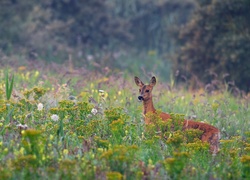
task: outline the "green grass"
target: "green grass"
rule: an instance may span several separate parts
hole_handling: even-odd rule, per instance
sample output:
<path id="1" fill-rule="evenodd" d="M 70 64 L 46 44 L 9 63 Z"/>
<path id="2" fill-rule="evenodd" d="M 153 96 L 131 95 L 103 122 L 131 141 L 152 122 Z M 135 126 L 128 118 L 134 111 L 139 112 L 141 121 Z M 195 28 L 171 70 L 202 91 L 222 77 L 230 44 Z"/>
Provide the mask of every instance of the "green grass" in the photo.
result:
<path id="1" fill-rule="evenodd" d="M 190 118 L 206 122 L 215 126 L 221 130 L 221 138 L 220 151 L 215 157 L 211 154 L 207 143 L 203 143 L 196 138 L 198 132 L 190 130 L 191 136 L 181 131 L 170 132 L 158 131 L 167 125 L 156 118 L 157 125 L 145 125 L 142 116 L 142 105 L 137 100 L 138 90 L 133 81 L 133 76 L 125 78 L 113 75 L 106 77 L 97 74 L 89 73 L 84 75 L 78 74 L 68 74 L 50 71 L 29 71 L 24 68 L 18 70 L 12 70 L 10 74 L 15 74 L 14 88 L 9 100 L 6 100 L 5 79 L 1 79 L 0 91 L 0 179 L 106 179 L 155 179 L 248 179 L 250 175 L 250 124 L 249 95 L 244 98 L 234 97 L 225 91 L 208 94 L 202 90 L 195 92 L 188 92 L 182 89 L 169 91 L 165 83 L 158 83 L 154 90 L 154 101 L 156 109 L 175 114 L 173 121 L 185 115 L 185 118 Z M 38 103 L 44 104 L 42 109 L 38 109 Z M 4 70 L 0 70 L 0 74 L 4 75 Z"/>

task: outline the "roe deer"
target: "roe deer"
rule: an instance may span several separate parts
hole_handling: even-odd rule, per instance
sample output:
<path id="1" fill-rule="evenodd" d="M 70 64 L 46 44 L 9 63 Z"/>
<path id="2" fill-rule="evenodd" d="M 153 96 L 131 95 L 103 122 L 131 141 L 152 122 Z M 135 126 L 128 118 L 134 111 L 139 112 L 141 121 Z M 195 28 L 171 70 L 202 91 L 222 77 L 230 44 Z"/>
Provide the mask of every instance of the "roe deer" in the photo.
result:
<path id="1" fill-rule="evenodd" d="M 183 130 L 190 129 L 198 129 L 202 131 L 203 131 L 203 133 L 200 138 L 203 142 L 208 142 L 210 145 L 210 151 L 215 154 L 218 152 L 219 148 L 220 130 L 215 127 L 211 125 L 205 123 L 193 121 L 194 120 L 184 120 L 183 125 Z M 154 107 L 152 99 L 152 90 L 156 83 L 156 78 L 152 77 L 149 84 L 145 85 L 138 77 L 135 77 L 134 79 L 137 86 L 139 86 L 139 91 L 140 95 L 138 96 L 138 100 L 143 102 L 144 111 L 143 109 L 144 116 L 145 115 L 149 112 L 154 113 L 156 113 L 156 109 Z M 169 114 L 161 112 L 160 116 L 163 121 L 166 121 L 172 117 Z M 151 124 L 150 119 L 145 116 L 144 120 L 146 124 Z"/>

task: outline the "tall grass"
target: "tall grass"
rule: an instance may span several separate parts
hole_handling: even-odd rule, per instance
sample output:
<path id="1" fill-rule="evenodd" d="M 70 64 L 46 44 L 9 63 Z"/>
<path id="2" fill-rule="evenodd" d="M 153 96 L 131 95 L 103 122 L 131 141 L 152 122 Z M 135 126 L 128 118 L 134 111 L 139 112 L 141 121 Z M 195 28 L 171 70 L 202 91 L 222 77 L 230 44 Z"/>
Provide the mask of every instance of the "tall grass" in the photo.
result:
<path id="1" fill-rule="evenodd" d="M 66 75 L 59 73 L 52 76 L 45 76 L 41 70 L 35 77 L 36 71 L 30 71 L 26 78 L 27 71 L 20 71 L 15 74 L 15 96 L 10 96 L 9 101 L 4 97 L 4 79 L 1 83 L 0 94 L 1 99 L 0 118 L 0 179 L 98 179 L 245 179 L 249 178 L 250 159 L 249 102 L 249 95 L 244 98 L 234 97 L 225 91 L 208 94 L 203 90 L 195 92 L 190 92 L 172 87 L 170 91 L 166 83 L 159 83 L 155 86 L 153 99 L 156 107 L 159 111 L 172 113 L 172 122 L 179 121 L 184 117 L 206 122 L 220 128 L 222 136 L 219 153 L 215 156 L 209 153 L 209 145 L 199 140 L 199 132 L 192 130 L 183 132 L 180 127 L 177 131 L 166 128 L 172 125 L 162 122 L 156 115 L 154 125 L 145 125 L 142 116 L 142 104 L 136 101 L 138 91 L 132 76 L 125 79 L 120 76 L 109 76 L 105 77 L 90 73 L 84 78 L 78 75 Z M 7 100 L 12 113 L 10 115 L 6 105 Z M 9 115 L 11 120 L 6 123 Z"/>
<path id="2" fill-rule="evenodd" d="M 9 77 L 8 70 L 5 70 L 5 85 L 6 99 L 9 100 L 11 96 L 13 90 L 14 80 L 14 74 L 10 79 L 9 81 Z"/>

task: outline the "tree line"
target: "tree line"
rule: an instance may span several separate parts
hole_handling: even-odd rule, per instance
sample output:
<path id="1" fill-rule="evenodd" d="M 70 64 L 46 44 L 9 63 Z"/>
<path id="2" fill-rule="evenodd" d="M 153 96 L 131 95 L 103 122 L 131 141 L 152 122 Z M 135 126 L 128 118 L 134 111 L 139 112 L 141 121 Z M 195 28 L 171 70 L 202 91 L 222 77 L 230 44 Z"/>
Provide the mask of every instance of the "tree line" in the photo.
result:
<path id="1" fill-rule="evenodd" d="M 217 80 L 228 82 L 248 92 L 250 85 L 250 64 L 248 59 L 249 55 L 250 37 L 249 33 L 250 0 L 130 0 L 126 1 L 120 0 L 42 0 L 38 1 L 28 0 L 2 0 L 0 4 L 0 48 L 5 57 L 15 53 L 25 54 L 28 59 L 42 59 L 48 61 L 55 61 L 61 63 L 66 60 L 69 54 L 73 55 L 75 64 L 89 64 L 88 55 L 93 54 L 100 58 L 95 62 L 102 65 L 106 64 L 112 68 L 124 68 L 126 61 L 115 61 L 115 53 L 121 55 L 123 51 L 136 54 L 141 53 L 147 54 L 153 51 L 160 57 L 160 64 L 171 64 L 171 73 L 175 74 L 177 79 L 189 80 L 190 86 L 197 87 L 201 84 L 209 84 L 215 88 Z M 145 65 L 151 61 L 144 61 Z M 139 64 L 143 60 L 138 60 Z"/>

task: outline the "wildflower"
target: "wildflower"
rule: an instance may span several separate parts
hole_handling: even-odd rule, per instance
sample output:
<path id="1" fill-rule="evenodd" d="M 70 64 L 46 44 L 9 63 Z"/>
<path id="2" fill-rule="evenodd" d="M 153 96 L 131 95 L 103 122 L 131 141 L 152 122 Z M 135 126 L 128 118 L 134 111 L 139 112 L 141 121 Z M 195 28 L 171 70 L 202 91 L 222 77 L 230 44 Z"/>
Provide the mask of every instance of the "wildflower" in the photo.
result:
<path id="1" fill-rule="evenodd" d="M 243 155 L 241 158 L 241 162 L 244 164 L 246 164 L 250 162 L 250 156 L 248 155 Z"/>
<path id="2" fill-rule="evenodd" d="M 126 136 L 128 133 L 128 131 L 126 129 L 125 132 Z"/>
<path id="3" fill-rule="evenodd" d="M 42 111 L 43 107 L 44 107 L 42 103 L 39 103 L 37 106 L 38 111 Z"/>
<path id="4" fill-rule="evenodd" d="M 25 66 L 21 66 L 19 67 L 18 68 L 19 71 L 23 71 L 27 68 Z"/>
<path id="5" fill-rule="evenodd" d="M 5 153 L 9 152 L 8 151 L 8 148 L 6 148 L 2 151 Z"/>
<path id="6" fill-rule="evenodd" d="M 24 155 L 24 152 L 25 150 L 22 146 L 20 149 L 20 154 L 23 155 Z"/>
<path id="7" fill-rule="evenodd" d="M 17 127 L 21 130 L 25 130 L 29 127 L 25 124 L 23 126 L 22 124 L 18 124 Z"/>
<path id="8" fill-rule="evenodd" d="M 92 116 L 93 115 L 89 114 L 88 113 L 87 118 L 91 118 Z"/>
<path id="9" fill-rule="evenodd" d="M 38 77 L 40 73 L 38 72 L 40 71 L 35 71 L 35 75 L 33 76 Z"/>
<path id="10" fill-rule="evenodd" d="M 105 91 L 100 89 L 99 91 L 100 93 L 104 93 Z"/>
<path id="11" fill-rule="evenodd" d="M 92 61 L 94 58 L 94 56 L 92 55 L 87 55 L 87 59 L 88 61 Z"/>
<path id="12" fill-rule="evenodd" d="M 142 135 L 141 138 L 144 139 L 145 139 L 144 133 L 142 131 Z"/>
<path id="13" fill-rule="evenodd" d="M 104 149 L 102 148 L 98 148 L 97 151 L 102 152 L 104 152 Z"/>
<path id="14" fill-rule="evenodd" d="M 115 179 L 119 180 L 123 179 L 122 173 L 121 175 L 119 172 L 114 172 L 116 171 L 112 172 L 107 172 L 106 175 L 106 179 Z"/>
<path id="15" fill-rule="evenodd" d="M 52 120 L 56 122 L 57 121 L 59 120 L 59 116 L 55 114 L 54 113 L 51 117 Z"/>
<path id="16" fill-rule="evenodd" d="M 21 133 L 24 137 L 28 137 L 31 138 L 40 136 L 41 132 L 40 130 L 30 129 L 26 130 L 25 131 L 23 130 L 22 129 Z"/>
<path id="17" fill-rule="evenodd" d="M 98 109 L 93 108 L 91 111 L 92 114 L 95 115 L 96 115 L 98 111 L 96 110 Z"/>
<path id="18" fill-rule="evenodd" d="M 64 155 L 68 155 L 69 152 L 68 149 L 64 149 L 63 152 Z"/>

